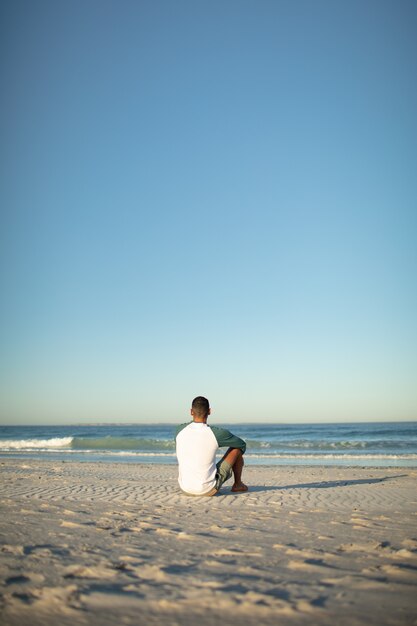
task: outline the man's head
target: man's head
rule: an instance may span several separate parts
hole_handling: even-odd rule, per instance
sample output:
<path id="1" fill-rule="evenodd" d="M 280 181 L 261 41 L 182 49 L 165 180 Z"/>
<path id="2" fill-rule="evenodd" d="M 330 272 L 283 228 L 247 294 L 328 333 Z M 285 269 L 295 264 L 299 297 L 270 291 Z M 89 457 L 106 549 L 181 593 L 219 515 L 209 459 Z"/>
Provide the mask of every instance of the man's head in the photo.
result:
<path id="1" fill-rule="evenodd" d="M 209 402 L 205 397 L 199 396 L 193 399 L 191 410 L 191 414 L 195 420 L 204 421 L 210 413 L 210 409 Z"/>

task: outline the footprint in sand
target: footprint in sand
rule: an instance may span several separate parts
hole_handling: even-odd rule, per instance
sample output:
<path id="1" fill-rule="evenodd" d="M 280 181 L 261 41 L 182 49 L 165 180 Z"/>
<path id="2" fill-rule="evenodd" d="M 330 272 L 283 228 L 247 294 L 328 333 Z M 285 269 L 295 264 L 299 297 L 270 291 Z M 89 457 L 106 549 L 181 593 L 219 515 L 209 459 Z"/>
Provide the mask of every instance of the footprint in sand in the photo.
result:
<path id="1" fill-rule="evenodd" d="M 20 585 L 29 583 L 33 583 L 38 584 L 44 582 L 45 578 L 42 574 L 33 572 L 26 572 L 24 575 L 12 576 L 5 580 L 6 585 Z"/>
<path id="2" fill-rule="evenodd" d="M 287 567 L 293 570 L 318 571 L 322 572 L 327 569 L 328 570 L 335 570 L 334 566 L 329 565 L 321 559 L 314 558 L 316 559 L 306 559 L 301 561 L 295 560 L 289 560 Z"/>
<path id="3" fill-rule="evenodd" d="M 167 573 L 163 569 L 163 568 L 157 565 L 149 565 L 145 564 L 135 565 L 131 564 L 127 566 L 129 574 L 146 581 L 151 582 L 159 582 L 166 581 L 169 577 Z"/>
<path id="4" fill-rule="evenodd" d="M 357 589 L 366 590 L 381 589 L 381 585 L 385 585 L 386 581 L 385 577 L 379 578 L 375 578 L 375 571 L 367 572 L 367 574 L 371 574 L 372 579 L 349 575 L 338 577 L 330 577 L 324 578 L 320 581 L 324 584 L 337 587 L 341 589 L 345 588 L 350 589 Z M 364 569 L 361 574 L 365 573 Z"/>
<path id="5" fill-rule="evenodd" d="M 28 589 L 27 592 L 13 592 L 7 596 L 7 604 L 11 607 L 17 608 L 21 605 L 36 605 L 36 609 L 43 609 L 48 611 L 57 610 L 61 614 L 65 613 L 74 615 L 74 609 L 79 609 L 78 594 L 78 588 L 74 585 L 68 586 L 48 587 L 40 589 Z"/>
<path id="6" fill-rule="evenodd" d="M 64 521 L 63 519 L 60 524 L 61 527 L 70 528 L 82 528 L 83 526 L 84 525 L 79 523 L 68 521 Z"/>
<path id="7" fill-rule="evenodd" d="M 297 610 L 304 613 L 317 613 L 321 611 L 320 610 L 324 608 L 327 600 L 327 596 L 320 596 L 312 600 L 307 600 L 303 599 L 298 601 L 296 605 Z"/>
<path id="8" fill-rule="evenodd" d="M 304 559 L 310 559 L 323 560 L 323 558 L 331 558 L 335 556 L 331 553 L 318 550 L 314 550 L 292 547 L 286 548 L 286 554 L 290 556 L 297 556 Z"/>
<path id="9" fill-rule="evenodd" d="M 230 528 L 222 526 L 216 525 L 218 524 L 213 524 L 207 529 L 209 530 L 224 534 L 228 533 L 232 530 L 236 530 L 234 528 Z"/>
<path id="10" fill-rule="evenodd" d="M 54 604 L 59 611 L 72 613 L 74 608 L 79 608 L 78 595 L 78 588 L 74 585 L 68 585 L 70 586 L 49 587 L 38 590 L 33 590 L 33 594 L 35 597 L 38 605 L 44 604 L 49 611 Z"/>
<path id="11" fill-rule="evenodd" d="M 376 526 L 375 521 L 353 515 L 350 521 L 353 525 L 353 529 L 359 530 L 368 529 Z"/>
<path id="12" fill-rule="evenodd" d="M 105 564 L 101 564 L 94 566 L 83 566 L 75 564 L 69 566 L 65 568 L 64 578 L 82 578 L 107 579 L 115 578 L 118 574 L 118 570 Z"/>
<path id="13" fill-rule="evenodd" d="M 156 530 L 155 528 L 155 533 L 164 536 L 173 536 L 177 534 L 177 532 L 167 528 L 157 528 Z"/>
<path id="14" fill-rule="evenodd" d="M 387 540 L 387 542 L 374 542 L 356 543 L 342 544 L 338 547 L 338 551 L 343 552 L 364 552 L 368 554 L 372 552 L 378 552 L 390 548 L 390 544 Z"/>
<path id="15" fill-rule="evenodd" d="M 239 549 L 230 548 L 232 549 L 220 549 L 213 552 L 213 556 L 219 557 L 224 556 L 228 556 L 255 557 L 259 557 L 263 555 L 259 552 L 252 552 Z"/>

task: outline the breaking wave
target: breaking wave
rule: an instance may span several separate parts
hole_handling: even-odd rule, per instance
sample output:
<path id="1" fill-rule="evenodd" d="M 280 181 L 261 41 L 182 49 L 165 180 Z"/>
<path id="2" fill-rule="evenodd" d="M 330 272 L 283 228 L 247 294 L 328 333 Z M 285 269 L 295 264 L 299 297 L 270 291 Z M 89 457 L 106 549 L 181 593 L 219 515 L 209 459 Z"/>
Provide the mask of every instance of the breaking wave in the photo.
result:
<path id="1" fill-rule="evenodd" d="M 69 449 L 83 451 L 95 451 L 93 450 L 108 451 L 116 450 L 123 451 L 148 451 L 175 450 L 175 441 L 154 439 L 106 436 L 101 438 L 77 437 L 70 437 L 43 439 L 1 440 L 0 441 L 0 450 L 6 451 L 17 450 L 30 450 Z"/>
<path id="2" fill-rule="evenodd" d="M 32 450 L 65 448 L 70 446 L 73 440 L 73 437 L 65 437 L 61 438 L 39 439 L 9 440 L 0 440 L 0 450 Z"/>

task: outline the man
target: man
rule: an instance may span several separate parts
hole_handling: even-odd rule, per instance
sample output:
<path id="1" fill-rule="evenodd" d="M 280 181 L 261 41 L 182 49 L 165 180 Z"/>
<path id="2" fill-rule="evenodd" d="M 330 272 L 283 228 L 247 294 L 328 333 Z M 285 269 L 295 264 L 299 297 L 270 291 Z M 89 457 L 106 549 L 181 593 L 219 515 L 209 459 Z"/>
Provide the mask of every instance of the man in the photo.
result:
<path id="1" fill-rule="evenodd" d="M 208 400 L 202 396 L 198 396 L 193 400 L 191 410 L 192 421 L 178 426 L 176 433 L 176 451 L 179 467 L 179 475 L 178 480 L 181 490 L 188 495 L 197 495 L 212 496 L 216 494 L 225 481 L 229 479 L 233 472 L 234 482 L 231 491 L 236 493 L 245 492 L 249 488 L 240 480 L 244 463 L 243 456 L 247 444 L 240 438 L 234 435 L 229 430 L 207 425 L 207 419 L 211 412 Z M 215 460 L 217 448 L 228 446 L 228 450 L 221 460 L 216 464 Z"/>

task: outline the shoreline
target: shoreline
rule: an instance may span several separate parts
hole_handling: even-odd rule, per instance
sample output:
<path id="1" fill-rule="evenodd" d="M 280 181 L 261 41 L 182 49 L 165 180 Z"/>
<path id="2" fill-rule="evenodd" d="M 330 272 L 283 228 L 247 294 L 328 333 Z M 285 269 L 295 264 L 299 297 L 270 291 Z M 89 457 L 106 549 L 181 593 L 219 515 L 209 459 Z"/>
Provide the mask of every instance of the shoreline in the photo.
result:
<path id="1" fill-rule="evenodd" d="M 29 452 L 0 452 L 0 466 L 3 461 L 39 462 L 103 464 L 169 466 L 177 466 L 176 454 L 164 453 L 138 453 L 134 455 L 123 452 L 119 454 L 110 452 L 96 453 L 92 454 L 79 452 L 75 450 L 64 454 L 53 451 L 45 453 L 41 455 Z M 272 462 L 246 453 L 245 458 L 248 467 L 261 467 L 282 468 L 286 467 L 315 468 L 329 468 L 388 469 L 402 469 L 417 470 L 417 461 L 413 459 L 402 458 L 391 459 L 386 454 L 386 460 L 380 459 L 377 463 L 375 458 L 370 458 L 355 456 L 332 456 L 327 459 L 323 456 L 318 456 L 316 461 L 301 455 L 293 455 L 294 459 L 298 457 L 297 461 L 285 456 L 278 458 L 272 456 Z"/>
<path id="2" fill-rule="evenodd" d="M 228 626 L 238 621 L 245 626 L 305 624 L 340 625 L 408 625 L 415 622 L 417 574 L 417 468 L 286 465 L 245 465 L 243 479 L 249 486 L 248 493 L 232 494 L 228 482 L 215 498 L 187 497 L 178 492 L 176 464 L 86 462 L 0 458 L 0 500 L 3 513 L 1 521 L 0 609 L 4 626 L 17 626 L 25 622 L 45 626 L 56 624 L 106 626 L 117 622 L 158 626 L 165 619 L 173 624 L 210 626 L 221 622 Z"/>

